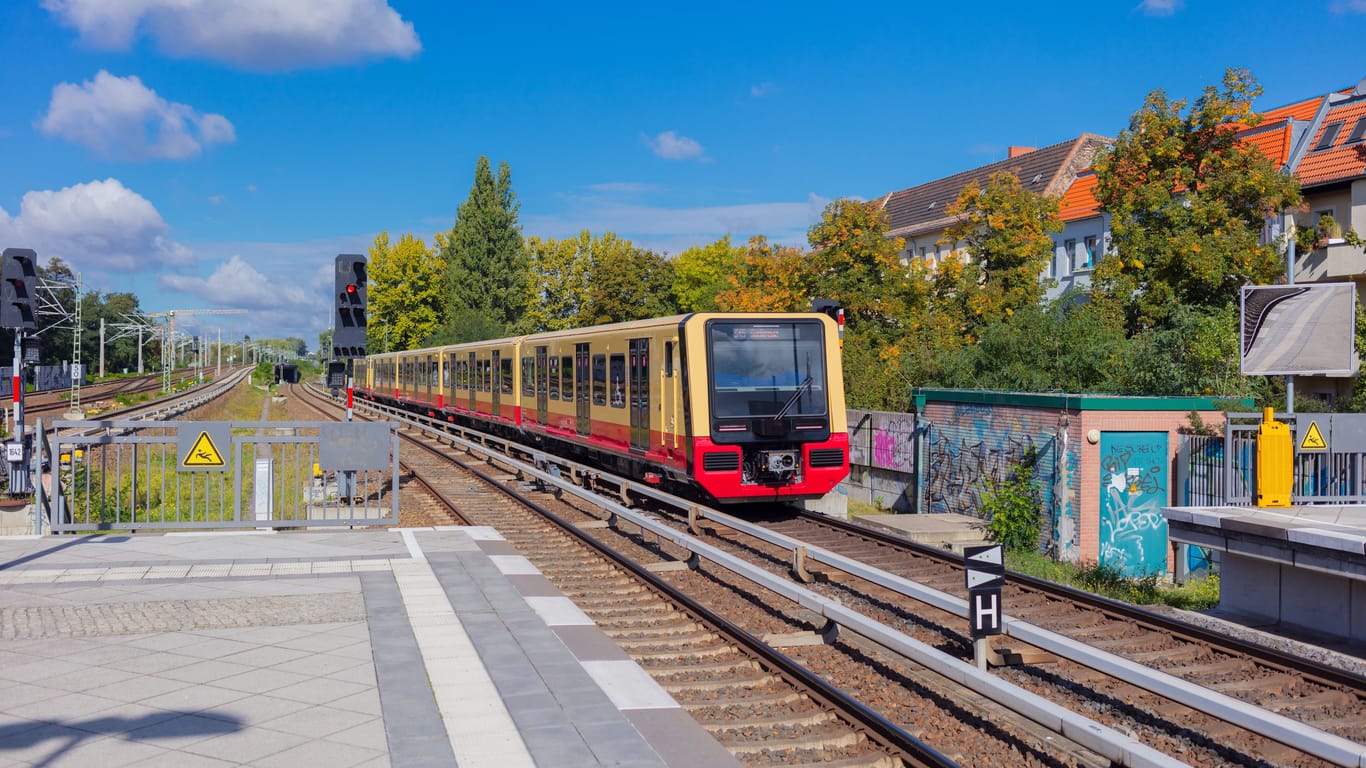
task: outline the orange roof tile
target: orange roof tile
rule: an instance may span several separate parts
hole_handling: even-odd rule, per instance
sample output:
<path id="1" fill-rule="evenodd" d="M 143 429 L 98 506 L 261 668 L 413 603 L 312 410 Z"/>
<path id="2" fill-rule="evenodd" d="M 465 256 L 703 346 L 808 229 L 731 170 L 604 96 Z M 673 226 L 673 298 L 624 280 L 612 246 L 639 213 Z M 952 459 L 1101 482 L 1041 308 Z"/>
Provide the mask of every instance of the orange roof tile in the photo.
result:
<path id="1" fill-rule="evenodd" d="M 1059 202 L 1059 213 L 1062 220 L 1068 222 L 1089 218 L 1099 214 L 1100 205 L 1095 196 L 1098 179 L 1094 171 L 1087 170 L 1078 175 Z"/>
<path id="2" fill-rule="evenodd" d="M 1330 109 L 1309 144 L 1310 149 L 1300 162 L 1296 171 L 1303 186 L 1307 187 L 1366 176 L 1366 141 L 1359 140 L 1347 144 L 1358 121 L 1366 117 L 1366 97 L 1357 97 L 1339 104 Z M 1324 149 L 1318 149 L 1326 130 L 1337 125 L 1337 132 L 1330 145 Z"/>
<path id="3" fill-rule="evenodd" d="M 1283 167 L 1289 159 L 1293 134 L 1293 124 L 1288 120 L 1273 122 L 1265 122 L 1257 127 L 1243 131 L 1238 137 L 1240 141 L 1254 146 L 1270 159 L 1278 168 Z"/>
<path id="4" fill-rule="evenodd" d="M 1263 124 L 1284 119 L 1289 119 L 1305 121 L 1311 120 L 1325 97 L 1320 95 L 1263 112 Z"/>

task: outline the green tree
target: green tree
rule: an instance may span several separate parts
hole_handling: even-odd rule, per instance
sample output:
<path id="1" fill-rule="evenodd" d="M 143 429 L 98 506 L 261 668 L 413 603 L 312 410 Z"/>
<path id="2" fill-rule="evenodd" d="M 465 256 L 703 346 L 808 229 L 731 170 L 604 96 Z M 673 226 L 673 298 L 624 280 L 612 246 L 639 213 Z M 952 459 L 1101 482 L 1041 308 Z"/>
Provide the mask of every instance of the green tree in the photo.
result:
<path id="1" fill-rule="evenodd" d="M 606 233 L 591 243 L 592 256 L 588 273 L 588 287 L 580 317 L 581 322 L 592 325 L 671 315 L 677 312 L 677 306 L 673 299 L 672 288 L 674 277 L 672 262 L 655 252 L 634 246 L 630 241 L 619 238 L 613 233 Z"/>
<path id="2" fill-rule="evenodd" d="M 946 209 L 946 215 L 954 218 L 940 242 L 960 247 L 966 258 L 951 293 L 964 335 L 975 339 L 981 326 L 1006 320 L 1024 308 L 1038 306 L 1046 286 L 1039 278 L 1051 258 L 1054 246 L 1050 233 L 1061 231 L 1062 223 L 1058 213 L 1058 202 L 1024 189 L 1015 174 L 998 171 L 982 186 L 971 182 Z M 956 251 L 947 258 L 958 258 Z"/>
<path id="3" fill-rule="evenodd" d="M 529 270 L 527 311 L 516 325 L 520 332 L 534 332 L 569 329 L 582 325 L 581 316 L 595 251 L 602 248 L 602 241 L 584 230 L 576 238 L 559 240 L 530 237 L 526 243 Z"/>
<path id="4" fill-rule="evenodd" d="M 437 238 L 442 260 L 446 264 L 448 294 L 447 313 L 452 316 L 464 310 L 473 310 L 475 314 L 464 313 L 470 317 L 482 318 L 492 323 L 488 327 L 508 328 L 518 319 L 526 308 L 529 274 L 518 219 L 519 204 L 511 186 L 510 169 L 506 162 L 500 163 L 496 180 L 491 171 L 488 158 L 482 155 L 477 162 L 473 184 L 468 199 L 459 206 L 453 227 L 448 233 Z"/>
<path id="5" fill-rule="evenodd" d="M 446 296 L 444 280 L 445 274 L 441 260 L 422 240 L 409 233 L 402 234 L 397 244 L 390 244 L 388 232 L 381 232 L 369 249 L 368 267 L 369 287 L 368 291 L 367 348 L 381 351 L 415 349 L 438 328 Z"/>
<path id="6" fill-rule="evenodd" d="M 680 312 L 713 312 L 719 309 L 717 298 L 720 293 L 731 288 L 730 276 L 738 274 L 743 264 L 747 252 L 744 247 L 732 245 L 730 234 L 712 243 L 688 248 L 674 258 L 674 282 L 673 291 L 677 298 Z"/>
<path id="7" fill-rule="evenodd" d="M 1297 178 L 1280 172 L 1255 146 L 1237 140 L 1238 131 L 1261 122 L 1251 105 L 1262 89 L 1245 69 L 1228 69 L 1220 89 L 1209 85 L 1188 110 L 1186 100 L 1171 101 L 1161 89 L 1152 92 L 1110 149 L 1100 153 L 1093 164 L 1097 174 L 1097 198 L 1111 219 L 1112 245 L 1094 271 L 1096 299 L 1119 301 L 1124 310 L 1129 334 L 1169 325 L 1175 307 L 1223 308 L 1235 304 L 1241 285 L 1273 283 L 1284 271 L 1279 244 L 1259 242 L 1265 220 L 1301 202 Z"/>

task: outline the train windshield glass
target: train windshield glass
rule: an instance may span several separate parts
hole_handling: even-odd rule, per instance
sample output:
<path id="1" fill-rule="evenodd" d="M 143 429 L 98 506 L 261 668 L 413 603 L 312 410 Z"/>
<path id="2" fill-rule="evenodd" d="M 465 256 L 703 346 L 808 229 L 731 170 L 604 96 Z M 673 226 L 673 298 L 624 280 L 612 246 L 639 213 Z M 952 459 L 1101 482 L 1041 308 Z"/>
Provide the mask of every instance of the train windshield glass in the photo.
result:
<path id="1" fill-rule="evenodd" d="M 799 321 L 714 321 L 709 324 L 708 338 L 714 418 L 766 416 L 779 417 L 826 414 L 827 405 L 822 326 L 818 320 Z"/>

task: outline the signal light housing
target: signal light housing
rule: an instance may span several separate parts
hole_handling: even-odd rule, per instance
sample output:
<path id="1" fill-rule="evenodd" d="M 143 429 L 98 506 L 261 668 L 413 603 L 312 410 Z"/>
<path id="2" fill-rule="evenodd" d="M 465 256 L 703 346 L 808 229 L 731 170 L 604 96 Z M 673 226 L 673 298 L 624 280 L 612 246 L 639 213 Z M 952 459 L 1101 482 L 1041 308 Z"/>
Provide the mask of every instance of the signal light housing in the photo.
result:
<path id="1" fill-rule="evenodd" d="M 332 357 L 339 360 L 366 356 L 367 308 L 367 263 L 364 256 L 353 254 L 339 254 L 335 262 L 335 306 Z"/>
<path id="2" fill-rule="evenodd" d="M 33 330 L 37 327 L 34 309 L 34 294 L 37 283 L 36 274 L 36 254 L 32 249 L 6 248 L 3 252 L 3 260 L 0 264 L 0 327 L 14 329 Z"/>

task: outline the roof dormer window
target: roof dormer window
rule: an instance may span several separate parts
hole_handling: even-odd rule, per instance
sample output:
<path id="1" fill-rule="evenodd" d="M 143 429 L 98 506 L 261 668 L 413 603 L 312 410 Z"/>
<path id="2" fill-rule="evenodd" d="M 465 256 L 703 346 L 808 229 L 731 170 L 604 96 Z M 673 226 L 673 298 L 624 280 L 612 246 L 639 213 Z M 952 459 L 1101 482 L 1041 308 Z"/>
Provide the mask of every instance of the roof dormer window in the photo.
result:
<path id="1" fill-rule="evenodd" d="M 1349 144 L 1358 143 L 1366 139 L 1366 116 L 1358 118 L 1344 145 Z"/>
<path id="2" fill-rule="evenodd" d="M 1314 146 L 1312 151 L 1322 151 L 1332 147 L 1343 125 L 1342 121 L 1327 124 L 1321 135 L 1319 140 Z"/>

